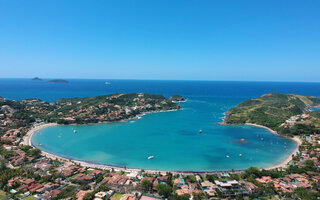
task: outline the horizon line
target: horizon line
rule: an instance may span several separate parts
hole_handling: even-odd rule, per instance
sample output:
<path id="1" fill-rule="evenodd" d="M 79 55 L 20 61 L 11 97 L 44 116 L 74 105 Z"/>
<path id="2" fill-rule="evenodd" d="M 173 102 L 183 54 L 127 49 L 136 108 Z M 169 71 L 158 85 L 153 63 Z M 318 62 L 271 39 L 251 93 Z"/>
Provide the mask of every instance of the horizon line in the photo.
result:
<path id="1" fill-rule="evenodd" d="M 47 77 L 41 78 L 42 77 L 37 77 L 38 78 L 42 79 L 43 80 L 52 80 L 56 79 L 71 80 L 122 80 L 141 81 L 197 81 L 202 82 L 200 81 L 207 82 L 265 82 L 284 83 L 320 83 L 320 81 L 291 81 L 271 80 L 222 80 L 196 79 L 145 79 L 121 78 L 51 78 Z M 7 77 L 0 77 L 0 79 L 29 79 L 31 80 L 36 77 Z"/>

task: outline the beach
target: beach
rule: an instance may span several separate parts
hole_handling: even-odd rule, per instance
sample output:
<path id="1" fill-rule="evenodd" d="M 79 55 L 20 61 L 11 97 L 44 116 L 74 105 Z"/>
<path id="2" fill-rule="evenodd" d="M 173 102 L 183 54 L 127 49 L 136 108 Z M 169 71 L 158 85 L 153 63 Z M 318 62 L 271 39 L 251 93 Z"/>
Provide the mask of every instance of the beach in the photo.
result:
<path id="1" fill-rule="evenodd" d="M 63 157 L 50 153 L 43 151 L 42 150 L 42 155 L 52 159 L 54 160 L 56 159 L 60 160 L 65 161 L 71 164 L 78 164 L 84 167 L 93 168 L 95 168 L 107 170 L 124 171 L 129 172 L 137 172 L 141 171 L 141 169 L 131 168 L 126 168 L 118 166 L 109 165 L 103 164 L 92 163 L 89 161 L 81 161 L 69 158 Z M 288 162 L 290 162 L 292 158 L 292 154 L 295 154 L 299 149 L 299 145 L 301 144 L 301 140 L 297 137 L 293 138 L 288 138 L 294 141 L 297 145 L 296 147 L 281 163 L 277 163 L 267 167 L 263 167 L 263 169 L 273 169 L 282 167 L 282 168 L 286 167 Z M 57 126 L 59 125 L 55 123 L 52 123 L 48 124 L 44 124 L 31 128 L 24 137 L 24 145 L 28 145 L 34 147 L 32 144 L 31 139 L 33 134 L 38 131 L 45 128 L 53 126 Z M 193 171 L 170 171 L 173 173 L 196 174 L 194 173 L 213 173 L 211 174 L 222 172 L 226 172 L 229 170 L 224 170 L 226 171 L 199 171 L 201 172 Z M 278 133 L 270 129 L 270 128 L 259 125 L 253 124 L 247 124 L 245 125 L 255 126 L 261 128 L 263 128 L 280 137 Z M 163 173 L 163 174 L 169 171 L 170 170 L 148 170 L 148 169 L 144 171 L 146 171 L 150 173 Z M 242 172 L 244 170 L 237 170 L 238 172 Z"/>
<path id="2" fill-rule="evenodd" d="M 57 155 L 46 152 L 42 150 L 41 149 L 41 154 L 46 157 L 54 160 L 58 160 L 67 162 L 67 164 L 78 164 L 84 167 L 101 169 L 106 170 L 124 171 L 129 172 L 138 172 L 142 170 L 140 169 L 126 169 L 121 167 L 117 167 L 108 165 L 97 164 L 81 161 L 79 161 L 62 157 Z M 54 123 L 50 123 L 48 124 L 44 124 L 36 126 L 30 129 L 27 133 L 23 138 L 23 144 L 35 148 L 32 144 L 31 139 L 33 134 L 42 129 L 54 126 L 58 126 L 58 124 Z M 160 172 L 161 174 L 161 171 L 157 170 L 156 171 L 152 170 L 146 170 L 151 173 L 156 173 Z M 162 172 L 165 173 L 165 171 Z"/>
<path id="3" fill-rule="evenodd" d="M 26 145 L 33 146 L 31 142 L 32 135 L 36 132 L 42 129 L 53 126 L 57 126 L 59 124 L 53 123 L 46 123 L 48 124 L 44 124 L 38 125 L 30 129 L 23 138 L 23 144 Z"/>
<path id="4" fill-rule="evenodd" d="M 297 136 L 296 136 L 292 138 L 290 137 L 285 137 L 285 138 L 289 139 L 293 141 L 297 144 L 295 149 L 290 153 L 286 159 L 285 159 L 280 163 L 272 165 L 268 167 L 264 167 L 263 169 L 267 169 L 268 170 L 270 169 L 283 168 L 287 167 L 287 165 L 292 159 L 292 155 L 296 155 L 297 152 L 299 152 L 299 147 L 302 143 L 301 139 Z M 248 125 L 263 128 L 280 137 L 284 137 L 280 135 L 275 131 L 265 126 L 251 123 L 247 123 L 244 125 Z"/>

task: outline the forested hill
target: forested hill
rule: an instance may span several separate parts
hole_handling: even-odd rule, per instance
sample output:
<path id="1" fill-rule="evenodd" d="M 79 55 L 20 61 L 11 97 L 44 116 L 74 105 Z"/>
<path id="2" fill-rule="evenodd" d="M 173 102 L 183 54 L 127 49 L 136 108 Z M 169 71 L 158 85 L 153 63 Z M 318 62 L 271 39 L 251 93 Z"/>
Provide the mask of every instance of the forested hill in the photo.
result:
<path id="1" fill-rule="evenodd" d="M 145 112 L 153 112 L 180 109 L 180 106 L 176 103 L 161 95 L 141 93 L 123 94 L 116 93 L 118 94 L 113 94 L 93 97 L 61 99 L 53 103 L 49 103 L 38 99 L 28 99 L 17 101 L 7 100 L 0 98 L 0 125 L 4 124 L 6 128 L 2 130 L 0 129 L 0 133 L 4 132 L 11 127 L 11 128 L 15 128 L 29 125 L 34 122 L 55 122 L 61 124 L 67 124 L 74 123 L 83 124 L 88 123 L 109 122 L 122 120 L 134 117 Z"/>
<path id="2" fill-rule="evenodd" d="M 277 131 L 282 132 L 287 132 L 282 129 L 288 128 L 288 124 L 283 124 L 289 119 L 293 116 L 297 116 L 294 118 L 297 123 L 301 121 L 301 115 L 309 112 L 309 108 L 320 104 L 320 98 L 315 97 L 311 96 L 306 96 L 291 94 L 269 93 L 254 99 L 250 99 L 245 101 L 241 103 L 235 107 L 228 110 L 225 117 L 224 122 L 226 124 L 239 124 L 252 123 L 262 125 L 270 128 Z M 289 125 L 292 125 L 291 129 L 295 124 L 290 122 Z M 313 114 L 311 117 L 318 116 Z M 310 124 L 316 126 L 316 124 Z M 307 121 L 307 118 L 304 119 Z"/>

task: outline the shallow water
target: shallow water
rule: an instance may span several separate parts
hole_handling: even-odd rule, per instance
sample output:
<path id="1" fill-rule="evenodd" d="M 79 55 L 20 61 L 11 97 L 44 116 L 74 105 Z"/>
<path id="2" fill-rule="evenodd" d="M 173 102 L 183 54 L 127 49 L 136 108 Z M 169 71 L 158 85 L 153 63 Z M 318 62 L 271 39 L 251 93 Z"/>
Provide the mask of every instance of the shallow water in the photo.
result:
<path id="1" fill-rule="evenodd" d="M 145 115 L 140 119 L 135 119 L 128 122 L 122 122 L 109 124 L 49 127 L 38 132 L 32 137 L 32 143 L 48 152 L 79 160 L 88 161 L 96 163 L 147 169 L 190 171 L 204 171 L 242 169 L 252 166 L 265 167 L 280 162 L 295 148 L 295 144 L 291 141 L 274 135 L 265 129 L 249 126 L 221 126 L 216 123 L 222 115 L 223 101 L 210 102 L 202 100 L 189 99 L 186 103 L 181 103 L 183 110 L 171 112 L 155 113 Z M 246 142 L 239 142 L 241 138 L 245 138 Z M 154 159 L 148 160 L 148 156 L 154 156 Z M 77 133 L 72 132 L 76 129 Z M 200 128 L 203 132 L 199 133 Z"/>
<path id="2" fill-rule="evenodd" d="M 263 167 L 278 163 L 286 157 L 294 149 L 295 145 L 292 141 L 276 136 L 261 128 L 246 126 L 220 126 L 216 124 L 228 109 L 247 99 L 257 97 L 268 92 L 278 92 L 288 94 L 292 93 L 306 95 L 320 96 L 320 83 L 255 82 L 219 81 L 157 81 L 135 80 L 90 80 L 70 79 L 68 84 L 59 84 L 49 83 L 45 80 L 41 81 L 32 81 L 28 79 L 0 79 L 0 96 L 11 99 L 39 98 L 46 101 L 52 102 L 60 98 L 94 96 L 113 93 L 127 93 L 142 92 L 165 95 L 180 94 L 188 98 L 187 102 L 181 104 L 183 110 L 172 112 L 156 113 L 145 115 L 141 119 L 123 123 L 91 125 L 50 127 L 40 131 L 32 138 L 32 142 L 36 145 L 42 144 L 41 148 L 49 152 L 80 160 L 127 167 L 166 170 L 204 171 L 238 169 L 242 169 L 252 166 Z M 242 143 L 237 140 L 244 137 L 247 141 Z M 153 155 L 154 159 L 148 161 L 147 157 Z M 111 85 L 105 85 L 105 81 L 110 81 Z M 73 134 L 73 127 L 77 130 L 77 134 Z M 204 133 L 199 134 L 200 128 Z"/>

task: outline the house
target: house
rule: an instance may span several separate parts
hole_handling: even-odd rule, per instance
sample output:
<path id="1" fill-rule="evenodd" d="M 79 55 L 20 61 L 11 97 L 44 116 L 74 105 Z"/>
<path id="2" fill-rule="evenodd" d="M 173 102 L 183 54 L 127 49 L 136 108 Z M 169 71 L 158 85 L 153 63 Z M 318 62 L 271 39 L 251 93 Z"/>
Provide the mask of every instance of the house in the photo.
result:
<path id="1" fill-rule="evenodd" d="M 135 200 L 136 198 L 135 199 L 135 194 L 125 194 L 119 199 L 122 200 Z"/>
<path id="2" fill-rule="evenodd" d="M 174 185 L 178 186 L 176 187 L 182 187 L 180 186 L 184 185 L 184 183 L 185 183 L 183 179 L 177 178 L 175 179 L 174 180 Z"/>
<path id="3" fill-rule="evenodd" d="M 259 188 L 257 186 L 250 182 L 244 182 L 244 180 L 242 184 L 246 187 L 244 188 L 250 193 L 256 192 L 255 191 Z"/>
<path id="4" fill-rule="evenodd" d="M 99 192 L 95 194 L 95 200 L 100 200 L 104 199 L 107 194 L 106 192 Z"/>
<path id="5" fill-rule="evenodd" d="M 144 181 L 148 181 L 152 183 L 153 183 L 154 179 L 153 177 L 143 177 L 140 182 L 141 183 Z"/>
<path id="6" fill-rule="evenodd" d="M 81 190 L 76 194 L 76 198 L 79 200 L 83 200 L 84 196 L 88 193 L 90 193 L 94 191 L 92 190 Z"/>
<path id="7" fill-rule="evenodd" d="M 89 176 L 96 178 L 97 177 L 101 175 L 103 173 L 99 170 L 94 170 L 90 172 Z"/>
<path id="8" fill-rule="evenodd" d="M 87 174 L 80 173 L 78 174 L 74 177 L 75 180 L 80 181 L 90 181 L 94 178 L 93 177 L 85 175 Z"/>
<path id="9" fill-rule="evenodd" d="M 176 193 L 178 196 L 189 195 L 190 195 L 189 190 L 182 189 L 178 189 L 177 191 L 176 189 Z"/>
<path id="10" fill-rule="evenodd" d="M 209 189 L 215 187 L 215 183 L 214 185 L 212 182 L 205 180 L 207 181 L 201 182 L 201 185 L 204 190 L 205 189 Z"/>
<path id="11" fill-rule="evenodd" d="M 61 192 L 60 190 L 51 190 L 50 192 L 46 194 L 41 197 L 42 200 L 47 200 L 58 196 Z"/>
<path id="12" fill-rule="evenodd" d="M 257 181 L 260 183 L 265 184 L 271 182 L 271 177 L 269 176 L 264 176 L 260 178 L 256 178 L 256 182 Z"/>
<path id="13" fill-rule="evenodd" d="M 215 184 L 219 187 L 228 189 L 236 186 L 239 186 L 239 182 L 235 180 L 221 181 L 215 180 Z"/>
<path id="14" fill-rule="evenodd" d="M 320 175 L 319 176 L 315 176 L 311 179 L 315 182 L 318 183 L 320 183 Z"/>
<path id="15" fill-rule="evenodd" d="M 107 177 L 105 178 L 108 183 L 114 185 L 124 185 L 128 179 L 128 177 L 126 176 L 124 176 L 116 174 L 111 177 Z"/>
<path id="16" fill-rule="evenodd" d="M 160 200 L 160 199 L 152 197 L 146 196 L 141 196 L 139 200 Z"/>

